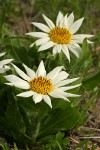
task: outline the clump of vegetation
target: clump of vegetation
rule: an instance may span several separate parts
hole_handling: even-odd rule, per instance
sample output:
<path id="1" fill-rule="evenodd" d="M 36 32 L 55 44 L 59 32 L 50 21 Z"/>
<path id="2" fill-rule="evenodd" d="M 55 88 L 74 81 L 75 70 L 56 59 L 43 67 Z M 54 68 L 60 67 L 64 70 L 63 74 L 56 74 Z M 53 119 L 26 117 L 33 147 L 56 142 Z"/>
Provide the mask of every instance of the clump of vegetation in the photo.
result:
<path id="1" fill-rule="evenodd" d="M 5 0 L 0 2 L 0 15 L 1 13 L 0 22 L 0 57 L 0 121 L 0 148 L 4 150 L 52 150 L 81 149 L 88 150 L 86 149 L 95 150 L 99 147 L 98 141 L 99 133 L 99 125 L 94 118 L 95 111 L 98 118 L 99 107 L 98 103 L 100 92 L 100 65 L 99 61 L 100 57 L 100 49 L 99 45 L 100 41 L 99 24 L 98 20 L 99 16 L 98 14 L 99 10 L 99 1 L 85 0 L 86 1 L 78 0 L 73 1 L 71 0 L 54 0 L 50 1 L 42 0 L 29 0 L 28 2 L 16 0 L 15 1 Z M 79 53 L 73 52 L 74 47 L 71 52 L 65 54 L 63 51 L 59 51 L 60 46 L 56 52 L 52 54 L 52 46 L 47 50 L 43 49 L 38 53 L 39 48 L 36 44 L 30 47 L 30 45 L 36 41 L 35 36 L 34 38 L 24 34 L 34 32 L 40 32 L 40 30 L 30 24 L 30 22 L 40 22 L 45 24 L 41 14 L 43 14 L 51 19 L 55 23 L 56 17 L 59 11 L 64 15 L 74 13 L 76 21 L 84 16 L 86 18 L 77 34 L 88 34 L 95 35 L 92 41 L 95 43 L 91 45 L 87 42 L 88 36 L 85 37 L 82 43 Z M 58 76 L 55 80 L 55 84 L 53 81 L 54 74 L 56 76 L 57 70 L 50 76 L 45 79 L 46 75 L 42 77 L 46 69 L 47 74 L 58 66 L 63 66 L 62 70 L 58 71 Z M 61 80 L 60 84 L 67 80 L 70 84 L 64 86 L 62 91 L 58 86 L 58 93 L 54 91 L 52 95 L 49 94 L 54 88 L 58 80 Z M 27 80 L 31 73 L 34 74 L 34 80 Z M 42 87 L 42 81 L 45 82 L 48 91 Z M 26 91 L 30 91 L 29 95 L 19 95 Z M 34 92 L 38 92 L 38 98 L 36 99 Z M 43 95 L 48 95 L 50 99 L 46 97 L 44 99 Z M 42 90 L 42 99 L 39 97 Z M 93 118 L 94 122 L 92 124 L 90 119 Z M 68 89 L 67 95 L 65 94 L 66 90 L 64 88 Z M 38 86 L 39 91 L 37 91 L 36 86 Z M 27 88 L 30 84 L 31 88 Z M 53 30 L 58 32 L 58 29 Z M 53 42 L 58 42 L 58 39 Z M 42 61 L 43 59 L 43 63 L 39 63 Z M 70 82 L 72 78 L 73 82 Z M 66 41 L 65 37 L 64 41 Z"/>

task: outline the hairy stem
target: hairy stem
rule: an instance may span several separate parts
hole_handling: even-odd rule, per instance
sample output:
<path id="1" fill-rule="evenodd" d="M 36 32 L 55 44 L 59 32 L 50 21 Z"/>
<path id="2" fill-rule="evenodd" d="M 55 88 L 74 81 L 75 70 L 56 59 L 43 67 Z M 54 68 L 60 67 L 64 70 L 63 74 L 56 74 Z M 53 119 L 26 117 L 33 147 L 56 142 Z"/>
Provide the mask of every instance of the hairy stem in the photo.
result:
<path id="1" fill-rule="evenodd" d="M 38 120 L 35 132 L 32 138 L 35 143 L 37 137 L 39 133 L 40 127 L 40 120 Z"/>

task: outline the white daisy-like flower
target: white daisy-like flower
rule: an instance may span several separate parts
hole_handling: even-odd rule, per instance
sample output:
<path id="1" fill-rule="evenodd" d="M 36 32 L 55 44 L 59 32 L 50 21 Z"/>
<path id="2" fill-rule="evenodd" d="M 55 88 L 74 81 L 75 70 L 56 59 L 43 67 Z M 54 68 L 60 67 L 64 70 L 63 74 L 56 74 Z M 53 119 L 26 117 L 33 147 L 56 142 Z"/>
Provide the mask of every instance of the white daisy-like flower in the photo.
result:
<path id="1" fill-rule="evenodd" d="M 33 97 L 33 101 L 36 103 L 40 102 L 42 99 L 51 107 L 52 107 L 51 100 L 50 96 L 51 97 L 56 98 L 60 98 L 65 100 L 69 102 L 68 97 L 75 97 L 80 96 L 76 94 L 72 94 L 65 91 L 81 86 L 80 85 L 82 84 L 78 84 L 73 86 L 67 86 L 68 84 L 73 82 L 77 80 L 79 78 L 67 79 L 67 78 L 69 74 L 64 71 L 62 71 L 63 67 L 64 66 L 59 66 L 55 68 L 50 72 L 47 75 L 46 72 L 43 61 L 41 61 L 38 68 L 36 72 L 29 68 L 24 64 L 23 65 L 27 73 L 28 74 L 26 74 L 16 66 L 13 64 L 12 64 L 17 73 L 21 78 L 18 77 L 12 74 L 10 75 L 5 76 L 5 78 L 11 83 L 5 83 L 8 85 L 17 87 L 21 89 L 25 89 L 29 91 L 23 92 L 22 93 L 17 95 L 17 96 L 24 97 L 28 97 L 32 96 Z"/>
<path id="2" fill-rule="evenodd" d="M 74 16 L 72 12 L 68 17 L 66 13 L 65 17 L 61 12 L 59 12 L 56 21 L 56 25 L 48 18 L 44 15 L 43 16 L 44 19 L 47 24 L 48 25 L 41 24 L 43 23 L 32 22 L 33 25 L 39 28 L 43 32 L 30 32 L 25 34 L 30 36 L 38 38 L 39 39 L 35 41 L 35 43 L 38 46 L 40 46 L 38 50 L 39 51 L 43 51 L 48 49 L 52 47 L 53 47 L 53 54 L 60 53 L 61 51 L 62 50 L 70 62 L 70 56 L 69 51 L 70 51 L 77 57 L 79 57 L 79 54 L 81 50 L 81 46 L 80 48 L 79 44 L 83 44 L 82 43 L 85 38 L 89 38 L 94 36 L 93 35 L 83 34 L 75 34 L 81 25 L 83 21 L 84 18 L 82 18 L 74 22 Z M 93 43 L 89 41 L 87 41 L 90 43 Z M 31 45 L 32 47 L 34 44 L 34 43 Z"/>
<path id="3" fill-rule="evenodd" d="M 9 70 L 10 68 L 10 67 L 6 65 L 8 64 L 14 59 L 6 59 L 1 61 L 0 62 L 0 73 L 3 73 Z M 4 53 L 0 53 L 0 57 L 4 56 L 6 53 L 7 52 L 2 52 Z"/>

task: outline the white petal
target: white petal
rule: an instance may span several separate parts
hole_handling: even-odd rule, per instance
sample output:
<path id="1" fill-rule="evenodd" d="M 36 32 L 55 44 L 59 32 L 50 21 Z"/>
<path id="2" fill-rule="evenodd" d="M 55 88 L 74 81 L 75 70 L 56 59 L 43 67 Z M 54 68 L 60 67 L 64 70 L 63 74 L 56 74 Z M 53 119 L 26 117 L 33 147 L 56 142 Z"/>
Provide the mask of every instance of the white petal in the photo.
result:
<path id="1" fill-rule="evenodd" d="M 32 43 L 30 46 L 30 48 L 34 46 L 35 43 Z"/>
<path id="2" fill-rule="evenodd" d="M 62 45 L 60 44 L 56 44 L 53 49 L 53 53 L 55 56 L 56 53 L 60 53 L 62 49 Z"/>
<path id="3" fill-rule="evenodd" d="M 63 66 L 59 66 L 59 67 L 54 68 L 52 71 L 47 74 L 47 77 L 51 79 L 55 78 L 63 68 Z"/>
<path id="4" fill-rule="evenodd" d="M 50 41 L 44 44 L 39 47 L 38 51 L 41 51 L 46 50 L 54 46 L 56 44 L 54 42 Z"/>
<path id="5" fill-rule="evenodd" d="M 59 26 L 61 28 L 65 27 L 63 26 L 64 22 L 64 19 L 62 19 L 61 21 L 60 19 Z"/>
<path id="6" fill-rule="evenodd" d="M 14 86 L 13 83 L 5 83 L 5 84 L 10 86 Z"/>
<path id="7" fill-rule="evenodd" d="M 18 77 L 12 74 L 11 75 L 3 76 L 5 77 L 7 81 L 12 82 L 25 82 L 25 81 Z"/>
<path id="8" fill-rule="evenodd" d="M 74 16 L 72 12 L 68 17 L 67 20 L 67 26 L 65 27 L 70 28 L 74 21 Z"/>
<path id="9" fill-rule="evenodd" d="M 70 41 L 75 42 L 79 44 L 82 44 L 84 39 L 74 39 Z"/>
<path id="10" fill-rule="evenodd" d="M 33 37 L 41 38 L 48 37 L 48 34 L 47 33 L 39 32 L 30 32 L 25 34 Z"/>
<path id="11" fill-rule="evenodd" d="M 4 66 L 0 66 L 0 73 L 3 73 L 11 69 L 10 68 L 10 67 L 6 65 L 3 67 Z"/>
<path id="12" fill-rule="evenodd" d="M 94 36 L 94 35 L 82 34 L 75 34 L 77 35 L 73 35 L 72 38 L 73 39 L 81 39 L 90 38 Z"/>
<path id="13" fill-rule="evenodd" d="M 42 99 L 42 95 L 40 94 L 34 94 L 33 97 L 34 102 L 37 103 L 41 101 Z"/>
<path id="14" fill-rule="evenodd" d="M 59 11 L 56 21 L 56 26 L 60 27 L 58 26 L 60 26 L 60 22 L 63 18 L 63 14 L 60 12 Z"/>
<path id="15" fill-rule="evenodd" d="M 50 28 L 47 26 L 41 23 L 33 22 L 32 23 L 33 25 L 37 27 L 41 30 L 48 33 L 49 31 L 50 33 Z"/>
<path id="16" fill-rule="evenodd" d="M 29 97 L 33 95 L 35 93 L 31 91 L 26 91 L 28 92 L 24 92 L 17 95 L 17 96 L 24 97 Z"/>
<path id="17" fill-rule="evenodd" d="M 42 38 L 36 41 L 35 42 L 37 46 L 39 46 L 49 41 L 51 39 L 48 37 L 44 37 L 46 38 Z"/>
<path id="18" fill-rule="evenodd" d="M 67 14 L 63 19 L 63 28 L 67 28 L 68 30 L 67 23 Z"/>
<path id="19" fill-rule="evenodd" d="M 14 60 L 12 59 L 7 59 L 0 61 L 0 66 L 2 66 L 8 64 L 12 61 Z"/>
<path id="20" fill-rule="evenodd" d="M 61 44 L 57 44 L 57 52 L 60 53 L 62 48 L 62 45 Z"/>
<path id="21" fill-rule="evenodd" d="M 42 77 L 46 76 L 46 72 L 45 67 L 43 61 L 41 61 L 38 68 L 36 73 L 38 77 L 40 76 L 44 76 Z"/>
<path id="22" fill-rule="evenodd" d="M 32 79 L 29 77 L 21 70 L 16 66 L 13 64 L 12 64 L 14 68 L 18 74 L 19 76 L 28 81 L 29 81 Z"/>
<path id="23" fill-rule="evenodd" d="M 55 55 L 57 52 L 57 45 L 55 45 L 53 49 L 53 54 Z"/>
<path id="24" fill-rule="evenodd" d="M 12 69 L 7 65 L 4 65 L 3 68 L 6 70 Z"/>
<path id="25" fill-rule="evenodd" d="M 56 83 L 67 78 L 69 75 L 67 72 L 63 71 L 62 71 L 54 78 L 53 79 L 54 83 Z"/>
<path id="26" fill-rule="evenodd" d="M 0 73 L 3 73 L 7 71 L 8 70 L 3 69 L 5 68 L 0 68 Z"/>
<path id="27" fill-rule="evenodd" d="M 78 30 L 82 23 L 84 19 L 85 18 L 82 18 L 74 22 L 70 28 L 69 28 L 71 33 L 73 34 Z"/>
<path id="28" fill-rule="evenodd" d="M 49 96 L 47 95 L 43 95 L 43 98 L 46 103 L 52 108 L 51 100 Z"/>
<path id="29" fill-rule="evenodd" d="M 69 14 L 64 15 L 66 16 L 63 16 L 59 22 L 59 27 L 62 28 L 66 28 L 67 20 L 67 16 Z"/>
<path id="30" fill-rule="evenodd" d="M 79 97 L 80 95 L 68 93 L 66 92 L 65 96 L 70 97 Z"/>
<path id="31" fill-rule="evenodd" d="M 90 38 L 94 36 L 93 35 L 81 34 L 75 34 L 77 35 L 73 35 L 72 38 L 73 41 L 78 43 L 82 44 L 84 39 L 86 38 Z M 88 41 L 88 40 L 87 39 L 87 41 Z"/>
<path id="32" fill-rule="evenodd" d="M 79 58 L 79 51 L 77 51 L 77 47 L 75 47 L 69 44 L 67 44 L 67 46 L 72 53 L 78 58 Z"/>
<path id="33" fill-rule="evenodd" d="M 54 92 L 58 94 L 60 93 L 60 95 L 62 95 L 67 98 L 68 97 L 79 97 L 80 95 L 68 93 L 63 91 L 58 88 L 59 89 L 54 89 Z"/>
<path id="34" fill-rule="evenodd" d="M 80 52 L 81 52 L 81 46 L 80 48 L 79 44 L 75 43 L 77 42 L 72 41 L 68 44 L 71 44 L 73 48 L 74 49 L 75 49 Z"/>
<path id="35" fill-rule="evenodd" d="M 61 81 L 57 83 L 56 82 L 56 86 L 60 87 L 66 85 L 75 81 L 79 79 L 80 78 L 74 78 L 72 79 L 68 79 Z"/>
<path id="36" fill-rule="evenodd" d="M 4 53 L 0 53 L 0 57 L 4 56 L 6 53 L 7 52 L 2 52 Z"/>
<path id="37" fill-rule="evenodd" d="M 9 83 L 4 83 L 8 85 L 17 87 L 21 89 L 29 89 L 30 87 L 30 85 L 25 81 L 21 82 L 17 82 Z"/>
<path id="38" fill-rule="evenodd" d="M 69 63 L 70 61 L 70 56 L 69 51 L 66 45 L 64 43 L 62 46 L 62 50 L 68 59 Z"/>
<path id="39" fill-rule="evenodd" d="M 46 22 L 51 29 L 55 27 L 54 23 L 47 17 L 44 15 L 43 16 L 43 17 Z"/>
<path id="40" fill-rule="evenodd" d="M 82 44 L 83 42 L 83 40 L 81 39 L 77 39 L 73 40 L 73 41 L 79 44 Z"/>
<path id="41" fill-rule="evenodd" d="M 87 40 L 88 45 L 89 44 L 93 44 L 95 42 L 91 42 L 90 40 Z"/>
<path id="42" fill-rule="evenodd" d="M 66 100 L 68 99 L 64 96 L 60 94 L 62 93 L 51 92 L 53 93 L 49 93 L 49 95 L 55 98 L 61 98 L 65 100 Z"/>
<path id="43" fill-rule="evenodd" d="M 31 69 L 24 64 L 23 65 L 26 71 L 28 76 L 32 79 L 35 77 L 36 77 L 36 73 Z"/>
<path id="44" fill-rule="evenodd" d="M 60 87 L 59 90 L 66 91 L 80 86 L 82 84 L 77 84 L 77 85 L 65 87 Z"/>

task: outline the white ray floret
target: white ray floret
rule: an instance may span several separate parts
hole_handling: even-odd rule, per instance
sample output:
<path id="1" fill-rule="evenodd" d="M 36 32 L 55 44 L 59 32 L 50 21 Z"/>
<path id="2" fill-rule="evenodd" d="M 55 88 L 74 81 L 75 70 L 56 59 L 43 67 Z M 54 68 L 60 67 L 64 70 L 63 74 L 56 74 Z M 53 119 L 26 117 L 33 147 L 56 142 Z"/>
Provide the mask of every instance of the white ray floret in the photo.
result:
<path id="1" fill-rule="evenodd" d="M 43 61 L 41 61 L 38 67 L 36 72 L 35 72 L 24 64 L 23 65 L 26 71 L 26 73 L 25 73 L 16 66 L 13 63 L 12 65 L 17 73 L 19 75 L 17 76 L 12 74 L 5 76 L 6 80 L 10 82 L 8 83 L 4 83 L 10 86 L 14 86 L 21 89 L 26 89 L 27 91 L 21 93 L 16 96 L 24 97 L 28 97 L 32 96 L 35 103 L 38 103 L 43 100 L 42 99 L 51 107 L 52 107 L 51 101 L 51 97 L 56 98 L 65 99 L 63 100 L 69 101 L 68 98 L 69 97 L 75 97 L 80 96 L 76 94 L 72 94 L 65 91 L 67 91 L 74 88 L 78 87 L 82 84 L 79 84 L 71 86 L 69 85 L 68 87 L 68 84 L 73 82 L 77 80 L 78 80 L 78 78 L 68 79 L 69 74 L 67 72 L 63 71 L 64 67 L 63 66 L 59 66 L 55 68 L 50 72 L 47 75 L 46 70 Z"/>
<path id="2" fill-rule="evenodd" d="M 6 65 L 10 63 L 11 63 L 13 59 L 6 59 L 1 61 L 0 62 L 0 73 L 3 73 L 9 70 L 10 68 L 10 67 Z M 7 52 L 2 52 L 4 53 L 0 53 L 0 57 L 4 56 L 6 53 Z"/>
<path id="3" fill-rule="evenodd" d="M 43 51 L 48 49 L 52 47 L 53 49 L 53 54 L 60 53 L 61 51 L 62 50 L 65 55 L 70 63 L 70 55 L 69 51 L 70 51 L 77 57 L 79 57 L 80 51 L 78 51 L 79 47 L 81 51 L 81 46 L 80 48 L 79 44 L 82 44 L 84 39 L 93 37 L 93 35 L 83 34 L 74 34 L 77 32 L 81 25 L 84 19 L 85 18 L 82 18 L 74 22 L 74 14 L 72 13 L 68 16 L 66 13 L 65 17 L 60 11 L 57 16 L 56 23 L 56 25 L 47 17 L 44 15 L 43 16 L 44 19 L 47 25 L 46 25 L 42 23 L 33 22 L 31 23 L 42 31 L 40 32 L 30 32 L 25 34 L 34 37 L 38 38 L 37 39 L 35 42 L 36 45 L 39 46 L 38 52 L 39 51 Z M 87 40 L 88 43 L 92 43 L 91 41 Z M 35 44 L 34 43 L 30 45 L 32 46 L 31 47 Z"/>

